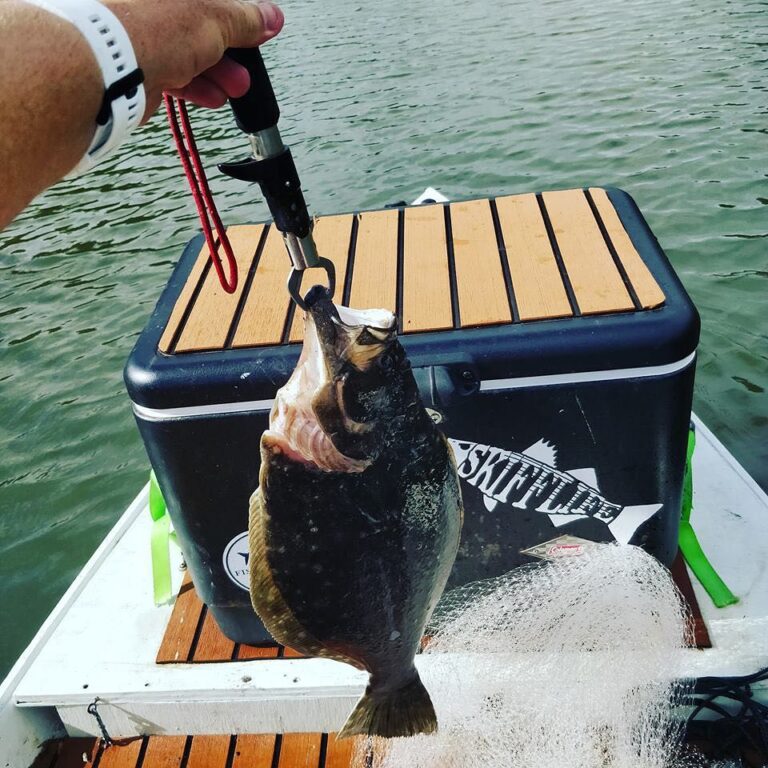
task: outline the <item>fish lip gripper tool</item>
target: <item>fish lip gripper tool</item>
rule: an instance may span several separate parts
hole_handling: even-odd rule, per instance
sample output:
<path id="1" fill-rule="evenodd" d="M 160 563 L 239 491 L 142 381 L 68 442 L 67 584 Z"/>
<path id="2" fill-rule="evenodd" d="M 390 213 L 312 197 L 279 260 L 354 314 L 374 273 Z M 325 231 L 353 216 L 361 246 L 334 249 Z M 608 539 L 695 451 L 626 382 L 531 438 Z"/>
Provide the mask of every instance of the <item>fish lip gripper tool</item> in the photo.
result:
<path id="1" fill-rule="evenodd" d="M 292 265 L 287 284 L 289 293 L 300 308 L 307 309 L 300 292 L 302 275 L 305 269 L 319 267 L 325 270 L 328 280 L 328 290 L 331 298 L 335 290 L 335 271 L 333 262 L 319 255 L 312 235 L 313 223 L 307 208 L 297 170 L 290 149 L 284 145 L 277 124 L 281 113 L 259 49 L 229 49 L 228 55 L 247 69 L 251 79 L 250 89 L 244 96 L 229 100 L 239 129 L 247 134 L 253 155 L 244 160 L 222 163 L 218 167 L 224 174 L 239 180 L 258 183 L 269 207 L 276 227 L 282 234 Z"/>

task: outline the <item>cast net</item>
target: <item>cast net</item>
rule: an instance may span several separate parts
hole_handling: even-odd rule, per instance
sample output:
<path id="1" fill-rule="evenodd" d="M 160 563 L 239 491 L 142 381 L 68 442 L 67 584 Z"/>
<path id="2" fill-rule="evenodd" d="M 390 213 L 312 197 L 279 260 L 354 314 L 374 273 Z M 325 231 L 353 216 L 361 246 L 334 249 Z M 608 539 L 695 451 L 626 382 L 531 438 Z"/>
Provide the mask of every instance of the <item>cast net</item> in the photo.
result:
<path id="1" fill-rule="evenodd" d="M 420 668 L 439 717 L 438 734 L 359 745 L 356 763 L 383 768 L 629 768 L 658 768 L 691 763 L 680 755 L 682 724 L 674 711 L 684 691 L 675 678 L 675 665 L 686 643 L 689 624 L 684 604 L 667 570 L 638 547 L 599 545 L 580 555 L 537 566 L 518 569 L 499 579 L 470 585 L 447 595 Z"/>

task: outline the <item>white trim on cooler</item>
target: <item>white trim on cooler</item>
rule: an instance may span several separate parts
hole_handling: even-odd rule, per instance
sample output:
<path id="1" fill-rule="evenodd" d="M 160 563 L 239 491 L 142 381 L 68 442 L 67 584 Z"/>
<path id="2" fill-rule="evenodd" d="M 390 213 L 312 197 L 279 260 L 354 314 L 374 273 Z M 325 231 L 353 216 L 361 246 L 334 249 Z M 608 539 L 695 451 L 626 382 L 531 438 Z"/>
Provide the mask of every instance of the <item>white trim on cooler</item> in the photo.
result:
<path id="1" fill-rule="evenodd" d="M 222 415 L 244 412 L 266 412 L 272 409 L 273 399 L 225 403 L 162 409 L 149 408 L 132 402 L 133 412 L 140 418 L 154 421 L 178 419 L 201 416 Z"/>
<path id="2" fill-rule="evenodd" d="M 530 387 L 536 387 L 604 381 L 655 377 L 668 375 L 685 369 L 695 360 L 696 351 L 681 360 L 665 365 L 536 376 L 499 379 L 491 379 L 480 383 L 480 392 L 493 392 Z M 133 410 L 137 417 L 151 421 L 161 421 L 213 415 L 227 415 L 246 412 L 268 412 L 272 407 L 274 401 L 270 399 L 258 400 L 161 409 L 148 407 L 133 403 Z"/>
<path id="3" fill-rule="evenodd" d="M 481 382 L 480 392 L 489 392 L 530 387 L 559 385 L 614 380 L 632 379 L 665 376 L 683 370 L 693 363 L 696 355 L 695 351 L 679 361 L 664 365 L 632 368 L 544 375 L 540 376 L 494 379 Z"/>

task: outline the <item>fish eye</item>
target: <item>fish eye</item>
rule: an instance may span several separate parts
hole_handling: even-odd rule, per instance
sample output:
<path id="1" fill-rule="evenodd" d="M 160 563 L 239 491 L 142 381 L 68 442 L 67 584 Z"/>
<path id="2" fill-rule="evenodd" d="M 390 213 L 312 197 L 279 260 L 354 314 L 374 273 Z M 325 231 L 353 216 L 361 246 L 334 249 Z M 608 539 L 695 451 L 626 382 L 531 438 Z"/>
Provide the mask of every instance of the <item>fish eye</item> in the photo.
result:
<path id="1" fill-rule="evenodd" d="M 385 371 L 390 371 L 394 369 L 396 365 L 396 356 L 392 350 L 386 350 L 380 357 L 378 361 L 380 367 Z"/>

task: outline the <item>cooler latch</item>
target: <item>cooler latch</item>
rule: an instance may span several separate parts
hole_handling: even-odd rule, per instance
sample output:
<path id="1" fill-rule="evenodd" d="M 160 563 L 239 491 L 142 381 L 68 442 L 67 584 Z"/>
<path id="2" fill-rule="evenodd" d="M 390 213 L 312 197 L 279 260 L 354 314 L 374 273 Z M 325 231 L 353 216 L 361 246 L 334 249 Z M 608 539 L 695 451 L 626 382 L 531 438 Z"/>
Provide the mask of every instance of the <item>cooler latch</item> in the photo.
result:
<path id="1" fill-rule="evenodd" d="M 436 423 L 442 422 L 445 418 L 445 411 L 456 404 L 461 399 L 476 394 L 480 388 L 480 377 L 474 365 L 462 363 L 445 366 L 422 366 L 413 368 L 413 372 L 423 403 Z"/>

